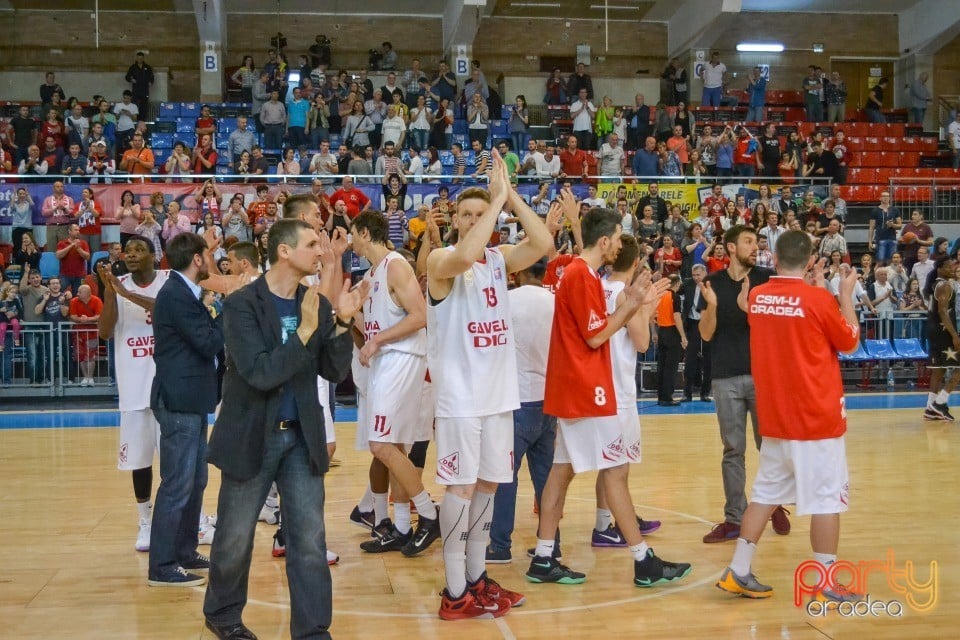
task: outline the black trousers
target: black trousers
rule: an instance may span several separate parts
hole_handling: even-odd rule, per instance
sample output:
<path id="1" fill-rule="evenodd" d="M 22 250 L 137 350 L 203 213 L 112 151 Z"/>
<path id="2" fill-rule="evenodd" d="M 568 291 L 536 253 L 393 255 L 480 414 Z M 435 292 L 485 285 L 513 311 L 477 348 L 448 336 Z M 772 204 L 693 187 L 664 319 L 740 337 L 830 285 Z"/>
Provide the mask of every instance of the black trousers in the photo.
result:
<path id="1" fill-rule="evenodd" d="M 657 347 L 658 381 L 658 401 L 669 401 L 673 400 L 676 376 L 683 353 L 679 331 L 673 326 L 659 327 L 659 335 Z"/>
<path id="2" fill-rule="evenodd" d="M 685 322 L 685 332 L 688 342 L 685 352 L 684 367 L 685 375 L 684 396 L 692 399 L 694 388 L 699 388 L 700 399 L 710 395 L 711 381 L 711 368 L 710 343 L 703 341 L 700 335 L 698 321 L 687 318 Z"/>

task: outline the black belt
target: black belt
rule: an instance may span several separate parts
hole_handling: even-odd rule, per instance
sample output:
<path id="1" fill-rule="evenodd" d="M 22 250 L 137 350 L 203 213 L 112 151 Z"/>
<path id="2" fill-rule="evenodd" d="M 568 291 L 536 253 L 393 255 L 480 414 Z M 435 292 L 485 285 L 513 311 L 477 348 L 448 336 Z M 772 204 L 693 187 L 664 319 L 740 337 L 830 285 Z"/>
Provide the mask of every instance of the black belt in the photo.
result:
<path id="1" fill-rule="evenodd" d="M 301 425 L 300 420 L 282 420 L 277 423 L 277 429 L 281 431 L 289 430 L 294 429 L 299 429 Z"/>

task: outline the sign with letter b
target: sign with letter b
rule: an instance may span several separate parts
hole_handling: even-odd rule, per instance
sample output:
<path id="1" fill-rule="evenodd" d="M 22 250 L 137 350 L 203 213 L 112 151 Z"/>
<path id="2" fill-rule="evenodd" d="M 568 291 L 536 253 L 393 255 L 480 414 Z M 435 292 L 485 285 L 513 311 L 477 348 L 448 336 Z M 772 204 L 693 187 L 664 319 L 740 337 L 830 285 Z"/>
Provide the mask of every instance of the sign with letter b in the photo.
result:
<path id="1" fill-rule="evenodd" d="M 469 64 L 469 59 L 466 57 L 457 57 L 455 60 L 455 75 L 460 76 L 465 76 L 469 75 L 470 71 Z"/>
<path id="2" fill-rule="evenodd" d="M 207 52 L 203 54 L 203 72 L 218 72 L 218 54 L 215 52 Z"/>

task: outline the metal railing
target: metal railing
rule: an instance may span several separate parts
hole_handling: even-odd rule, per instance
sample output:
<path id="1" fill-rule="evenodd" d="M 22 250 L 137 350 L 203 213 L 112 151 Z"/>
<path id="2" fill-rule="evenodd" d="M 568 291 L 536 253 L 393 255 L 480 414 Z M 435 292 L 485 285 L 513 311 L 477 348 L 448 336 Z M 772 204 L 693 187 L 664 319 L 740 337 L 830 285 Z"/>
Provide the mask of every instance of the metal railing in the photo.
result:
<path id="1" fill-rule="evenodd" d="M 890 190 L 892 203 L 901 211 L 904 221 L 909 220 L 910 212 L 916 209 L 922 212 L 926 221 L 930 223 L 960 221 L 960 178 L 899 178 L 890 178 Z"/>
<path id="2" fill-rule="evenodd" d="M 0 339 L 0 397 L 42 397 L 115 395 L 116 391 L 112 341 L 99 339 L 95 325 L 66 322 L 56 324 L 41 322 L 35 323 L 21 323 L 18 333 L 10 325 Z"/>

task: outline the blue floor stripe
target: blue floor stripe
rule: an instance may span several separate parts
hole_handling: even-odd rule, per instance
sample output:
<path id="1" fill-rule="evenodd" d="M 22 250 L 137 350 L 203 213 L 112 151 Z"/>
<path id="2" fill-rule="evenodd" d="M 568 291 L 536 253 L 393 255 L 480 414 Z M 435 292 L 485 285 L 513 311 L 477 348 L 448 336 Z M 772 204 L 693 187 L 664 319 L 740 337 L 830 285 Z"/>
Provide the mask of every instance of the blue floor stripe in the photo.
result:
<path id="1" fill-rule="evenodd" d="M 92 410 L 86 411 L 51 410 L 39 411 L 0 412 L 0 430 L 25 429 L 74 428 L 103 428 L 116 427 L 119 423 L 119 412 L 115 410 Z M 922 409 L 926 404 L 927 393 L 911 393 L 871 394 L 852 394 L 845 397 L 847 410 Z M 715 412 L 715 403 L 696 401 L 682 404 L 677 407 L 660 407 L 654 399 L 645 399 L 638 402 L 639 412 L 644 415 L 676 415 L 711 414 Z M 354 422 L 357 418 L 356 407 L 338 406 L 336 412 L 337 422 Z M 960 399 L 956 393 L 951 396 L 951 400 Z M 212 414 L 209 423 L 214 423 Z"/>

